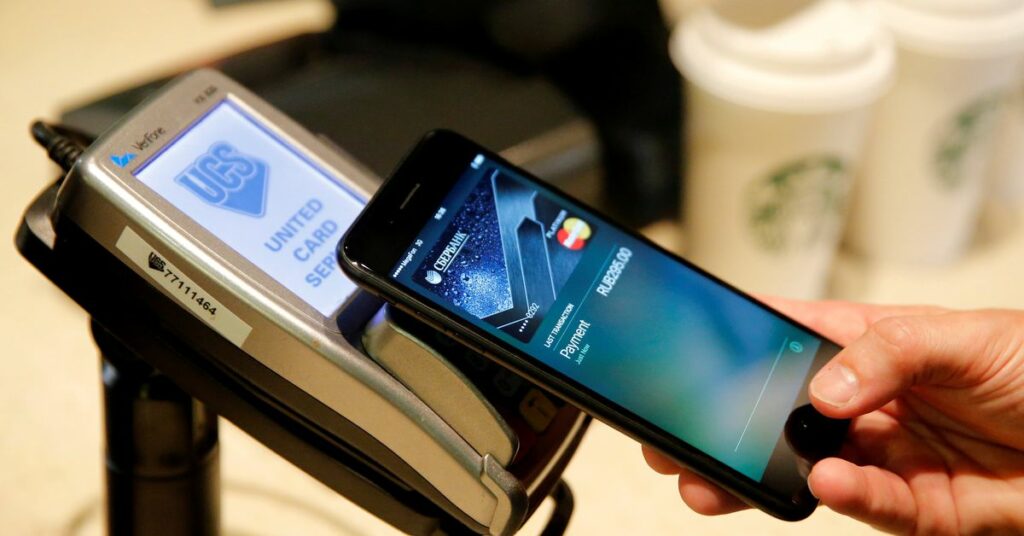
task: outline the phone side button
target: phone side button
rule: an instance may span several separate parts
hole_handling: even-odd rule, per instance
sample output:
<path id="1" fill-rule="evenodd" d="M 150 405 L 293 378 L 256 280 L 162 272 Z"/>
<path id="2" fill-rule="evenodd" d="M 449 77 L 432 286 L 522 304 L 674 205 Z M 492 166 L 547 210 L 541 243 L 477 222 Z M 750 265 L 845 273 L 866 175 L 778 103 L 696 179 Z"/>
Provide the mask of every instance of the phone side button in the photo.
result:
<path id="1" fill-rule="evenodd" d="M 482 356 L 484 355 L 483 349 L 477 345 L 467 340 L 467 338 L 453 330 L 445 328 L 442 333 L 448 337 L 469 349 L 471 351 Z"/>
<path id="2" fill-rule="evenodd" d="M 392 305 L 404 313 L 416 319 L 420 322 L 424 323 L 433 327 L 433 326 L 422 313 L 415 309 L 399 302 L 393 302 Z"/>

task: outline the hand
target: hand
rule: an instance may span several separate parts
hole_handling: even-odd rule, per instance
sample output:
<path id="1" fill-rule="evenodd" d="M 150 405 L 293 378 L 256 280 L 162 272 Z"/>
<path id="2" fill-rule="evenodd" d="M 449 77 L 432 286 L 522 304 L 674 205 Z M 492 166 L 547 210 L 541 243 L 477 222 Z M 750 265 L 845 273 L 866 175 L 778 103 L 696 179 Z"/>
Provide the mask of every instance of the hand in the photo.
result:
<path id="1" fill-rule="evenodd" d="M 828 508 L 886 531 L 919 534 L 1024 533 L 1024 312 L 994 310 L 958 312 L 928 307 L 886 307 L 837 302 L 800 302 L 772 298 L 765 302 L 845 347 L 809 384 L 812 405 L 829 417 L 853 419 L 842 457 L 818 461 L 807 479 L 812 491 Z M 683 501 L 700 514 L 722 514 L 746 508 L 738 499 L 645 446 L 643 452 L 650 466 L 661 474 L 679 474 L 679 491 Z"/>

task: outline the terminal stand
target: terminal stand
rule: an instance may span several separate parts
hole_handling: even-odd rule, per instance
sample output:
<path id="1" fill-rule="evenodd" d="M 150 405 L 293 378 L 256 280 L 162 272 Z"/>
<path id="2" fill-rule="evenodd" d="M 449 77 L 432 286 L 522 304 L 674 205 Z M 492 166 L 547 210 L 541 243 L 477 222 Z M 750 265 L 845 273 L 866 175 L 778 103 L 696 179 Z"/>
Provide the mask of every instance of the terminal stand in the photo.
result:
<path id="1" fill-rule="evenodd" d="M 113 335 L 94 321 L 92 325 L 93 336 L 102 356 L 106 452 L 107 532 L 109 536 L 149 535 L 154 536 L 217 536 L 220 531 L 220 505 L 218 423 L 216 414 L 182 390 L 167 377 L 136 356 Z"/>
<path id="2" fill-rule="evenodd" d="M 26 211 L 15 241 L 21 255 L 92 315 L 92 333 L 101 354 L 104 389 L 108 531 L 111 536 L 141 534 L 161 536 L 216 535 L 220 533 L 220 486 L 217 418 L 221 415 L 281 456 L 366 511 L 406 534 L 435 536 L 485 533 L 488 527 L 473 524 L 392 453 L 357 428 L 326 429 L 306 415 L 317 415 L 315 407 L 305 406 L 305 415 L 263 392 L 230 369 L 198 352 L 165 322 L 172 318 L 194 332 L 202 327 L 198 319 L 169 312 L 179 307 L 127 272 L 127 268 L 81 232 L 69 227 L 56 232 L 53 213 L 59 181 L 40 194 Z M 528 511 L 532 513 L 544 496 L 553 497 L 555 506 L 543 536 L 563 534 L 573 510 L 572 494 L 559 476 L 577 446 L 589 420 L 585 419 L 550 452 L 555 465 L 548 476 L 534 482 Z M 227 343 L 213 348 L 227 361 L 239 350 Z"/>

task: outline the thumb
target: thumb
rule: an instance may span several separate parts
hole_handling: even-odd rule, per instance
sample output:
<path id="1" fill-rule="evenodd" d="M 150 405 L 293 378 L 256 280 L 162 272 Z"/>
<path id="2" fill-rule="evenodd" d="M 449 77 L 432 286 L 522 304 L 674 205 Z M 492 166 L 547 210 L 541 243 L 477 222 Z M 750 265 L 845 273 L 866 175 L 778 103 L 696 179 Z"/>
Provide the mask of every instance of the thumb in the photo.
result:
<path id="1" fill-rule="evenodd" d="M 999 313 L 960 312 L 921 316 L 890 317 L 877 321 L 861 336 L 839 353 L 816 374 L 809 387 L 811 401 L 820 412 L 834 418 L 849 418 L 873 411 L 883 406 L 911 387 L 917 385 L 940 385 L 951 387 L 967 385 L 974 379 L 972 370 L 986 370 L 996 357 L 994 341 L 998 341 L 1007 333 L 1013 333 L 1019 328 L 1007 326 L 1015 319 Z"/>

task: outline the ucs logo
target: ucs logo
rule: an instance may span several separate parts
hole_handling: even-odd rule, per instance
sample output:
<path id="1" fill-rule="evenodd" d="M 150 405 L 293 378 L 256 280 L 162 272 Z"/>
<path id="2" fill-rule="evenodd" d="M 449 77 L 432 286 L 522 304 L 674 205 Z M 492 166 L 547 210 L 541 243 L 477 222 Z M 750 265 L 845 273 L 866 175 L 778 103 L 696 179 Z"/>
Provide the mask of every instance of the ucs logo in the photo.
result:
<path id="1" fill-rule="evenodd" d="M 181 185 L 204 201 L 215 206 L 255 217 L 263 217 L 265 210 L 265 203 L 268 178 L 268 166 L 260 160 L 243 155 L 228 143 L 218 142 L 211 146 L 207 152 L 199 157 L 187 168 L 175 178 L 175 182 Z"/>

